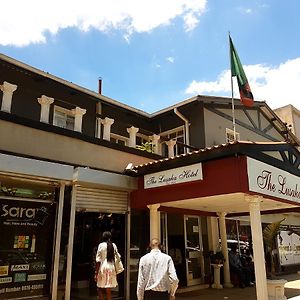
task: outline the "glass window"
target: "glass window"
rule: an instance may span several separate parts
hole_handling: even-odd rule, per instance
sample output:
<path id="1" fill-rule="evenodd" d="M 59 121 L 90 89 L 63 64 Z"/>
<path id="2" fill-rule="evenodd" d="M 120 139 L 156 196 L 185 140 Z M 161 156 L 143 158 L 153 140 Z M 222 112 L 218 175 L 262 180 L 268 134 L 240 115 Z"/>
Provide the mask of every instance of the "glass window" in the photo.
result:
<path id="1" fill-rule="evenodd" d="M 63 128 L 74 130 L 75 117 L 71 110 L 63 109 L 65 108 L 55 107 L 54 112 L 53 124 L 56 126 Z"/>

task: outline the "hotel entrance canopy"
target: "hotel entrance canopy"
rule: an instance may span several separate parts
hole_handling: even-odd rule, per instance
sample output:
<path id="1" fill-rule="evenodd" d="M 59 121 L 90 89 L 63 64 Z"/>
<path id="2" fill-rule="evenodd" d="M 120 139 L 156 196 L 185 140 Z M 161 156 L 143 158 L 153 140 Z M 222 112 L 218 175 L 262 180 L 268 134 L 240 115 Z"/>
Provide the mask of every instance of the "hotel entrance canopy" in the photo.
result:
<path id="1" fill-rule="evenodd" d="M 181 209 L 198 212 L 208 215 L 214 215 L 218 212 L 223 211 L 229 214 L 246 214 L 249 210 L 247 195 L 262 195 L 260 208 L 262 212 L 281 212 L 285 210 L 300 211 L 300 168 L 300 153 L 294 146 L 285 142 L 258 143 L 248 142 L 233 142 L 230 143 L 203 149 L 171 158 L 164 159 L 137 166 L 133 169 L 139 177 L 139 188 L 131 194 L 131 207 L 141 209 L 153 204 L 160 204 L 160 210 L 168 210 Z"/>

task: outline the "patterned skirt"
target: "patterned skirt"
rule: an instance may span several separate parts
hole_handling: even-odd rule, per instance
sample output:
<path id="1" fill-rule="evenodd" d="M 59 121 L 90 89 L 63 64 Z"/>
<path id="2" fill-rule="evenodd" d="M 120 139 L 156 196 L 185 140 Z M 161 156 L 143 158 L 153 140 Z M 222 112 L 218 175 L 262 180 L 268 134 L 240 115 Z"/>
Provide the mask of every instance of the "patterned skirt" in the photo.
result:
<path id="1" fill-rule="evenodd" d="M 117 282 L 117 278 L 116 274 L 115 267 L 114 263 L 109 262 L 108 263 L 106 259 L 101 263 L 99 270 L 97 280 L 97 287 L 100 288 L 112 288 L 117 287 L 118 283 Z"/>

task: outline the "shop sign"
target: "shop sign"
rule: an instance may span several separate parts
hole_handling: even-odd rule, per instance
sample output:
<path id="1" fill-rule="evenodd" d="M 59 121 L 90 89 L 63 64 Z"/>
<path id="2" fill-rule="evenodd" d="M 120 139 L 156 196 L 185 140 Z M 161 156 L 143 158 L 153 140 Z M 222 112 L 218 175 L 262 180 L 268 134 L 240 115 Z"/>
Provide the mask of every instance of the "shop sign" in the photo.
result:
<path id="1" fill-rule="evenodd" d="M 298 176 L 289 173 L 285 171 L 267 164 L 248 157 L 247 160 L 248 177 L 249 189 L 251 191 L 275 197 L 284 199 L 295 202 L 300 203 L 300 180 Z"/>
<path id="2" fill-rule="evenodd" d="M 296 264 L 300 264 L 300 236 L 288 230 L 284 230 L 279 233 L 277 237 L 278 251 L 280 263 L 282 266 Z"/>
<path id="3" fill-rule="evenodd" d="M 190 182 L 203 179 L 202 172 L 202 164 L 200 163 L 191 165 L 172 169 L 150 174 L 144 176 L 144 187 L 145 189 L 177 184 L 182 183 Z"/>
<path id="4" fill-rule="evenodd" d="M 1 199 L 0 195 L 0 221 L 1 243 L 0 287 L 0 299 L 16 299 L 27 297 L 38 297 L 50 295 L 50 287 L 52 252 L 53 236 L 56 211 L 56 207 L 55 203 L 37 202 L 22 200 L 15 200 Z"/>

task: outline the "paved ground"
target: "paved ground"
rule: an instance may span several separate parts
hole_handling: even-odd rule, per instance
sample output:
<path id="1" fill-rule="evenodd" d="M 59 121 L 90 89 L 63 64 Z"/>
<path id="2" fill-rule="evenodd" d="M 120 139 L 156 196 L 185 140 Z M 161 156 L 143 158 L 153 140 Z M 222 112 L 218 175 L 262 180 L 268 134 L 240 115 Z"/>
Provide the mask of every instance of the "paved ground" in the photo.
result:
<path id="1" fill-rule="evenodd" d="M 255 287 L 249 287 L 244 289 L 238 288 L 234 288 L 218 290 L 212 289 L 210 288 L 197 291 L 180 294 L 175 298 L 178 300 L 197 300 L 201 299 L 206 300 L 241 300 L 239 299 L 248 300 L 257 300 Z M 300 274 L 291 274 L 293 275 L 288 275 L 281 277 L 289 281 L 285 286 L 285 294 L 289 300 L 300 300 Z"/>
<path id="2" fill-rule="evenodd" d="M 196 291 L 183 293 L 176 296 L 176 300 L 242 300 L 257 300 L 255 287 L 248 287 L 243 289 L 239 288 L 234 288 L 224 289 L 218 290 L 209 288 Z M 288 281 L 285 286 L 285 294 L 289 300 L 300 300 L 300 274 L 292 274 L 290 275 L 282 276 L 281 279 L 285 279 Z M 72 300 L 96 300 L 98 297 L 90 297 L 82 295 L 79 297 L 72 297 Z M 56 300 L 62 299 L 62 293 L 60 292 Z"/>

